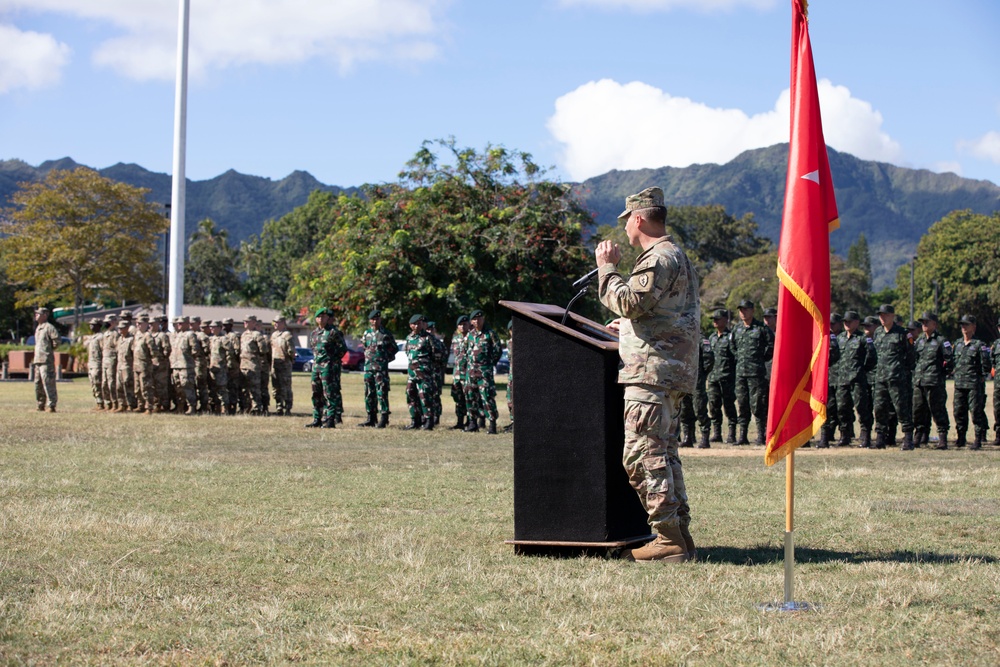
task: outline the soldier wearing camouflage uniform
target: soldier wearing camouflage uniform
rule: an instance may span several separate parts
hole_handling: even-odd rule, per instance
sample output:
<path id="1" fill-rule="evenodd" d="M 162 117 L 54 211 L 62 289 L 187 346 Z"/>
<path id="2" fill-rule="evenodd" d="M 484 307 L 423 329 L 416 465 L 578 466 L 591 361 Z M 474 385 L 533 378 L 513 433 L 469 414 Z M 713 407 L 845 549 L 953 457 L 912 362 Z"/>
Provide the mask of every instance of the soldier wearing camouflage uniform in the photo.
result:
<path id="1" fill-rule="evenodd" d="M 908 332 L 895 322 L 894 307 L 890 304 L 882 304 L 877 311 L 881 326 L 875 330 L 874 343 L 877 359 L 876 380 L 874 391 L 874 408 L 877 434 L 874 448 L 884 449 L 890 441 L 890 433 L 894 433 L 896 419 L 903 430 L 904 436 L 902 449 L 908 451 L 914 449 L 912 407 L 912 371 L 914 363 L 914 354 Z"/>
<path id="2" fill-rule="evenodd" d="M 507 407 L 510 419 L 510 423 L 504 427 L 503 432 L 512 432 L 514 423 L 514 408 L 513 403 L 514 381 L 513 375 L 514 371 L 513 321 L 512 318 L 508 323 L 507 327 L 508 333 L 507 349 L 508 353 L 508 362 L 509 366 L 507 375 L 506 396 Z"/>
<path id="3" fill-rule="evenodd" d="M 999 334 L 991 346 L 990 351 L 992 367 L 993 383 L 993 406 L 995 438 L 992 444 L 994 446 L 1000 447 L 1000 335 Z M 997 320 L 997 332 L 1000 334 L 1000 319 Z"/>
<path id="4" fill-rule="evenodd" d="M 212 320 L 210 324 L 209 349 L 209 409 L 212 414 L 219 415 L 227 413 L 229 401 L 228 391 L 229 385 L 229 363 L 232 353 L 230 340 L 224 335 L 222 322 Z"/>
<path id="5" fill-rule="evenodd" d="M 952 371 L 954 379 L 953 413 L 956 429 L 956 447 L 961 447 L 965 445 L 970 410 L 974 427 L 974 441 L 969 447 L 973 450 L 980 450 L 985 440 L 988 427 L 988 423 L 985 411 L 985 379 L 989 372 L 990 366 L 989 347 L 975 336 L 977 326 L 976 317 L 966 314 L 961 317 L 959 321 L 963 336 L 953 344 Z"/>
<path id="6" fill-rule="evenodd" d="M 46 403 L 50 412 L 55 412 L 58 400 L 56 384 L 55 352 L 61 340 L 57 330 L 49 321 L 50 311 L 45 307 L 36 309 L 34 316 L 36 323 L 34 356 L 32 361 L 37 407 L 37 411 L 45 411 Z"/>
<path id="7" fill-rule="evenodd" d="M 175 334 L 171 346 L 170 364 L 178 411 L 188 415 L 195 415 L 197 408 L 197 398 L 195 368 L 195 360 L 199 345 L 197 338 L 189 329 L 189 319 L 185 317 L 176 317 L 174 321 Z"/>
<path id="8" fill-rule="evenodd" d="M 198 340 L 198 353 L 195 358 L 196 366 L 196 392 L 198 399 L 198 411 L 206 413 L 210 412 L 209 405 L 209 336 L 205 330 L 208 323 L 203 323 L 199 316 L 190 317 L 191 331 Z"/>
<path id="9" fill-rule="evenodd" d="M 102 387 L 103 382 L 101 374 L 102 368 L 101 354 L 102 322 L 99 318 L 91 318 L 89 322 L 91 334 L 87 341 L 88 361 L 88 376 L 95 401 L 94 411 L 104 411 L 104 401 Z"/>
<path id="10" fill-rule="evenodd" d="M 155 323 L 156 329 L 151 332 L 149 340 L 153 362 L 153 391 L 155 399 L 154 412 L 169 412 L 171 403 L 171 386 L 170 359 L 171 347 L 170 338 L 167 328 L 168 318 L 163 315 L 156 318 Z"/>
<path id="11" fill-rule="evenodd" d="M 729 312 L 724 309 L 717 309 L 713 314 L 712 319 L 715 330 L 709 337 L 709 344 L 712 352 L 713 366 L 707 378 L 708 383 L 707 390 L 709 412 L 713 427 L 710 442 L 722 442 L 722 434 L 723 414 L 728 422 L 728 444 L 735 444 L 737 419 L 735 390 L 736 364 L 735 347 L 729 328 Z"/>
<path id="12" fill-rule="evenodd" d="M 840 352 L 840 359 L 836 367 L 835 375 L 838 416 L 841 432 L 840 446 L 849 446 L 854 436 L 855 412 L 861 425 L 859 447 L 870 448 L 873 423 L 871 408 L 871 388 L 868 381 L 868 375 L 876 366 L 876 357 L 873 341 L 860 328 L 860 315 L 855 311 L 848 310 L 844 315 L 844 330 L 838 337 L 838 345 Z"/>
<path id="13" fill-rule="evenodd" d="M 468 375 L 468 363 L 465 348 L 465 340 L 470 328 L 470 323 L 468 315 L 460 315 L 457 320 L 455 332 L 452 337 L 451 350 L 454 360 L 453 376 L 451 389 L 451 393 L 455 406 L 457 420 L 452 429 L 464 429 L 467 415 L 472 419 L 477 419 L 476 413 L 470 413 L 468 409 L 469 400 L 466 391 Z"/>
<path id="14" fill-rule="evenodd" d="M 104 319 L 106 330 L 101 336 L 102 354 L 102 392 L 104 400 L 105 410 L 114 411 L 119 407 L 117 388 L 117 341 L 119 337 L 117 328 L 118 318 L 109 313 Z"/>
<path id="15" fill-rule="evenodd" d="M 133 336 L 132 350 L 133 354 L 133 369 L 137 407 L 137 411 L 153 415 L 155 402 L 153 379 L 153 352 L 150 343 L 149 323 L 150 325 L 149 315 L 143 314 L 137 320 L 136 326 L 137 330 Z"/>
<path id="16" fill-rule="evenodd" d="M 947 398 L 945 380 L 947 371 L 951 365 L 953 349 L 950 341 L 942 337 L 938 331 L 938 319 L 935 313 L 925 312 L 919 320 L 923 329 L 923 334 L 915 344 L 914 392 L 912 409 L 916 435 L 922 444 L 928 442 L 932 416 L 938 431 L 939 441 L 935 449 L 947 449 L 947 435 L 950 423 L 946 405 Z"/>
<path id="17" fill-rule="evenodd" d="M 409 320 L 410 334 L 406 339 L 404 346 L 408 360 L 408 375 L 406 389 L 407 400 L 411 421 L 404 429 L 407 430 L 421 428 L 429 431 L 434 428 L 433 413 L 433 405 L 431 395 L 433 388 L 433 369 L 434 345 L 426 328 L 427 321 L 422 314 L 414 314 Z"/>
<path id="18" fill-rule="evenodd" d="M 873 316 L 866 316 L 862 322 L 862 327 L 866 338 L 871 340 L 870 352 L 876 364 L 867 372 L 866 377 L 870 391 L 869 411 L 871 415 L 871 420 L 875 433 L 879 431 L 879 424 L 876 420 L 874 408 L 874 398 L 875 388 L 877 381 L 877 353 L 874 343 L 877 331 L 880 327 L 880 323 L 877 317 Z M 896 424 L 895 413 L 890 403 L 890 411 L 892 420 L 891 429 L 887 424 L 885 429 L 895 434 Z M 874 441 L 869 447 L 875 447 Z"/>
<path id="19" fill-rule="evenodd" d="M 678 407 L 682 395 L 694 392 L 697 378 L 700 312 L 697 275 L 689 260 L 665 230 L 666 209 L 661 188 L 649 188 L 626 199 L 626 209 L 619 217 L 632 246 L 643 248 L 627 280 L 617 270 L 621 250 L 608 239 L 598 244 L 595 252 L 598 268 L 600 302 L 622 318 L 617 323 L 620 334 L 619 351 L 623 365 L 618 379 L 625 387 L 625 432 L 623 466 L 647 513 L 649 523 L 656 536 L 653 542 L 630 552 L 635 561 L 683 562 L 695 557 L 695 546 L 689 530 L 690 513 L 676 436 Z"/>
<path id="20" fill-rule="evenodd" d="M 347 349 L 342 332 L 334 325 L 330 312 L 325 308 L 320 308 L 315 315 L 317 327 L 311 334 L 311 345 L 314 351 L 314 358 L 311 378 L 312 386 L 313 420 L 306 427 L 336 428 L 338 416 L 342 414 L 342 399 L 340 382 L 342 358 Z"/>
<path id="21" fill-rule="evenodd" d="M 736 393 L 740 434 L 736 445 L 748 445 L 748 431 L 751 414 L 755 419 L 757 429 L 756 444 L 760 445 L 764 444 L 768 394 L 769 388 L 766 383 L 766 362 L 773 358 L 774 335 L 768 327 L 754 317 L 755 304 L 749 300 L 743 300 L 739 305 L 740 322 L 736 324 L 732 335 L 736 352 Z"/>
<path id="22" fill-rule="evenodd" d="M 368 419 L 359 426 L 385 428 L 388 424 L 390 412 L 389 399 L 390 386 L 388 365 L 398 351 L 398 346 L 393 336 L 383 325 L 380 311 L 376 309 L 368 313 L 369 328 L 362 335 L 361 342 L 365 352 L 364 371 L 365 404 Z M 377 421 L 376 414 L 380 415 Z"/>
<path id="23" fill-rule="evenodd" d="M 276 411 L 276 415 L 291 415 L 293 403 L 292 382 L 292 367 L 295 357 L 295 348 L 291 333 L 287 328 L 286 318 L 278 314 L 273 319 L 274 330 L 270 336 L 271 356 L 271 383 Z"/>
<path id="24" fill-rule="evenodd" d="M 427 331 L 434 348 L 433 361 L 433 378 L 434 384 L 432 394 L 433 417 L 435 425 L 439 424 L 443 409 L 441 398 L 443 391 L 449 348 L 436 329 L 436 322 L 428 321 Z"/>
<path id="25" fill-rule="evenodd" d="M 698 361 L 699 367 L 696 383 L 697 390 L 695 394 L 686 394 L 682 399 L 680 409 L 680 422 L 684 430 L 684 438 L 679 447 L 693 447 L 695 442 L 695 424 L 697 420 L 701 434 L 697 448 L 710 448 L 709 438 L 711 421 L 707 409 L 708 399 L 706 387 L 707 378 L 714 366 L 714 357 L 709 339 L 703 337 L 699 352 Z"/>
<path id="26" fill-rule="evenodd" d="M 133 349 L 134 337 L 130 330 L 130 324 L 125 318 L 118 322 L 119 338 L 117 342 L 118 368 L 118 398 L 119 408 L 115 411 L 126 412 L 137 409 L 137 405 L 134 388 L 134 358 Z"/>
<path id="27" fill-rule="evenodd" d="M 272 349 L 270 340 L 271 334 L 266 330 L 260 331 L 263 340 L 261 347 L 260 395 L 261 397 L 261 414 L 268 415 L 270 410 L 270 379 L 272 367 Z"/>
<path id="28" fill-rule="evenodd" d="M 845 426 L 839 422 L 839 417 L 836 391 L 838 364 L 841 357 L 841 352 L 838 341 L 838 336 L 844 329 L 844 319 L 839 313 L 831 313 L 830 320 L 830 340 L 828 350 L 828 384 L 827 419 L 821 429 L 820 440 L 816 448 L 828 448 L 835 437 L 836 428 L 840 424 L 843 435 Z"/>
<path id="29" fill-rule="evenodd" d="M 496 434 L 496 424 L 498 417 L 496 402 L 496 390 L 494 378 L 495 366 L 502 354 L 502 350 L 499 338 L 493 329 L 486 325 L 483 310 L 476 310 L 469 315 L 472 328 L 466 338 L 466 344 L 469 366 L 469 382 L 477 395 L 479 410 L 484 419 L 488 419 L 487 434 Z M 470 421 L 470 425 L 463 429 L 468 432 L 478 431 L 480 424 Z"/>
<path id="30" fill-rule="evenodd" d="M 266 343 L 263 334 L 257 330 L 258 318 L 252 314 L 244 317 L 244 325 L 245 329 L 240 338 L 240 370 L 242 377 L 241 383 L 243 391 L 241 399 L 241 411 L 253 415 L 262 415 L 264 410 L 260 393 L 261 382 L 260 377 L 262 366 L 262 352 Z"/>
<path id="31" fill-rule="evenodd" d="M 229 353 L 227 373 L 228 383 L 227 389 L 228 403 L 225 410 L 227 414 L 234 415 L 239 411 L 242 387 L 242 378 L 240 372 L 240 344 L 241 340 L 239 335 L 233 331 L 234 322 L 232 318 L 226 318 L 222 321 L 224 336 L 228 342 L 227 349 Z"/>

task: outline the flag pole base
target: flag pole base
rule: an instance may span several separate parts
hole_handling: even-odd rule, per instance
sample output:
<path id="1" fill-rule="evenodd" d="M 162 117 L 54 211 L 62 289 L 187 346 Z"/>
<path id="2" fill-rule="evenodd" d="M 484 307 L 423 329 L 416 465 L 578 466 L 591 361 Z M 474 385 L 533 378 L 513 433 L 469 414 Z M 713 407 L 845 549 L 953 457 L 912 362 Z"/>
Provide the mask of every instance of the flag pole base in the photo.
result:
<path id="1" fill-rule="evenodd" d="M 794 543 L 792 530 L 785 531 L 784 578 L 784 603 L 764 603 L 756 605 L 758 610 L 768 612 L 774 611 L 791 612 L 817 611 L 818 607 L 806 602 L 797 602 L 793 600 Z"/>

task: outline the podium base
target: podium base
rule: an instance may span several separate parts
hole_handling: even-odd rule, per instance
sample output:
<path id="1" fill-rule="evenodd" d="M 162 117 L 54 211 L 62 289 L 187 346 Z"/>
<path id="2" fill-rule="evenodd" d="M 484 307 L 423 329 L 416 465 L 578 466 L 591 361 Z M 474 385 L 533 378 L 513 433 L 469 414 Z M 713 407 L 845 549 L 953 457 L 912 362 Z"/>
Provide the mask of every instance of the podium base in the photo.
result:
<path id="1" fill-rule="evenodd" d="M 571 541 L 520 540 L 505 540 L 505 544 L 513 545 L 515 554 L 519 555 L 561 557 L 574 557 L 582 555 L 593 556 L 608 556 L 618 550 L 641 544 L 652 540 L 655 536 L 651 534 L 647 534 L 613 541 L 595 542 Z"/>

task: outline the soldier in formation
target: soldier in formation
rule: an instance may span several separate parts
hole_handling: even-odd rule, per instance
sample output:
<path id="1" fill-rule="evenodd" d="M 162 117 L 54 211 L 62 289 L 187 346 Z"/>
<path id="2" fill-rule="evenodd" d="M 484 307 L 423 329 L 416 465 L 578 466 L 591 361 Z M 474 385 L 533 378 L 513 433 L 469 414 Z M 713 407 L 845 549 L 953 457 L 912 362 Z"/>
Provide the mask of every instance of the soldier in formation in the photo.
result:
<path id="1" fill-rule="evenodd" d="M 91 318 L 88 323 L 92 334 L 87 341 L 88 363 L 88 378 L 90 382 L 93 396 L 95 400 L 95 411 L 104 411 L 104 401 L 102 387 L 101 345 L 103 322 L 100 318 Z"/>
<path id="2" fill-rule="evenodd" d="M 735 387 L 736 381 L 736 356 L 735 345 L 729 327 L 729 312 L 723 308 L 713 311 L 712 320 L 715 329 L 708 338 L 713 358 L 713 366 L 707 378 L 707 392 L 712 430 L 710 442 L 722 442 L 722 428 L 724 415 L 728 423 L 728 433 L 727 444 L 736 444 L 737 417 Z"/>
<path id="3" fill-rule="evenodd" d="M 478 431 L 488 419 L 487 433 L 496 434 L 496 424 L 498 417 L 494 376 L 495 367 L 502 354 L 502 350 L 499 338 L 493 329 L 486 325 L 483 311 L 478 309 L 469 314 L 472 328 L 466 338 L 466 350 L 469 366 L 469 372 L 467 393 L 471 389 L 477 400 L 477 413 L 475 421 L 471 419 L 464 430 L 470 432 Z"/>
<path id="4" fill-rule="evenodd" d="M 321 308 L 315 312 L 316 327 L 311 334 L 311 343 L 314 353 L 314 359 L 311 377 L 313 412 L 313 420 L 305 427 L 335 428 L 342 414 L 342 400 L 340 383 L 342 355 L 347 351 L 343 335 L 333 322 L 331 315 L 326 308 Z"/>
<path id="5" fill-rule="evenodd" d="M 514 391 L 514 358 L 513 335 L 513 319 L 508 322 L 507 328 L 508 334 L 507 348 L 508 354 L 508 367 L 506 391 L 506 399 L 508 411 L 510 419 L 510 423 L 505 426 L 503 432 L 513 432 L 514 418 L 513 395 Z"/>
<path id="6" fill-rule="evenodd" d="M 404 346 L 408 361 L 407 382 L 406 389 L 407 403 L 411 420 L 405 429 L 417 429 L 432 430 L 434 426 L 433 407 L 431 395 L 434 385 L 434 345 L 427 330 L 427 319 L 421 314 L 415 314 L 408 320 L 411 333 L 407 336 Z"/>
<path id="7" fill-rule="evenodd" d="M 937 449 L 947 449 L 947 437 L 950 424 L 946 404 L 947 399 L 945 381 L 948 369 L 951 363 L 953 351 L 951 342 L 941 336 L 938 330 L 938 319 L 935 313 L 925 312 L 919 320 L 923 332 L 914 345 L 913 399 L 912 410 L 915 438 L 914 446 L 928 443 L 932 417 L 937 430 L 938 439 Z"/>
<path id="8" fill-rule="evenodd" d="M 32 361 L 37 409 L 44 412 L 47 405 L 49 412 L 55 412 L 58 400 L 56 384 L 55 353 L 60 343 L 60 337 L 55 327 L 49 322 L 50 312 L 46 307 L 35 309 L 34 318 L 36 323 L 34 356 Z"/>
<path id="9" fill-rule="evenodd" d="M 286 319 L 279 314 L 275 316 L 273 321 L 274 329 L 270 337 L 271 367 L 270 377 L 275 407 L 277 415 L 290 415 L 293 407 L 292 376 L 292 367 L 295 357 L 295 348 L 291 333 L 288 329 Z"/>
<path id="10" fill-rule="evenodd" d="M 751 415 L 755 418 L 757 430 L 756 445 L 763 445 L 767 418 L 767 405 L 769 388 L 766 379 L 766 363 L 773 357 L 774 341 L 774 332 L 754 317 L 755 305 L 751 300 L 743 300 L 738 307 L 740 318 L 732 333 L 736 351 L 736 396 L 738 408 L 739 436 L 736 445 L 749 445 L 748 432 Z"/>
<path id="11" fill-rule="evenodd" d="M 466 351 L 466 338 L 471 327 L 469 315 L 462 314 L 456 321 L 456 329 L 452 337 L 451 352 L 454 359 L 453 375 L 451 393 L 454 402 L 457 420 L 452 429 L 464 429 L 466 425 L 466 420 L 471 414 L 474 419 L 476 412 L 474 408 L 470 411 L 471 392 L 467 393 L 468 377 L 468 361 Z"/>
<path id="12" fill-rule="evenodd" d="M 844 313 L 844 331 L 838 335 L 839 361 L 830 375 L 834 376 L 839 423 L 841 428 L 840 446 L 850 446 L 854 437 L 855 413 L 861 426 L 859 446 L 863 448 L 870 448 L 873 422 L 869 376 L 876 364 L 876 355 L 872 339 L 860 327 L 860 315 L 855 311 L 849 310 Z"/>
<path id="13" fill-rule="evenodd" d="M 955 446 L 959 448 L 965 446 L 970 411 L 974 429 L 974 439 L 969 449 L 977 450 L 981 448 L 986 438 L 988 423 L 985 411 L 985 381 L 990 372 L 991 364 L 990 348 L 982 341 L 975 337 L 978 322 L 974 316 L 967 314 L 961 317 L 959 322 L 963 337 L 956 340 L 952 347 L 952 373 L 954 380 L 953 413 L 956 432 Z"/>
<path id="14" fill-rule="evenodd" d="M 390 414 L 389 397 L 390 387 L 388 365 L 397 352 L 397 344 L 393 336 L 383 325 L 380 310 L 374 309 L 368 313 L 369 326 L 362 335 L 362 343 L 365 354 L 364 370 L 365 404 L 367 420 L 359 426 L 368 427 L 387 428 Z"/>

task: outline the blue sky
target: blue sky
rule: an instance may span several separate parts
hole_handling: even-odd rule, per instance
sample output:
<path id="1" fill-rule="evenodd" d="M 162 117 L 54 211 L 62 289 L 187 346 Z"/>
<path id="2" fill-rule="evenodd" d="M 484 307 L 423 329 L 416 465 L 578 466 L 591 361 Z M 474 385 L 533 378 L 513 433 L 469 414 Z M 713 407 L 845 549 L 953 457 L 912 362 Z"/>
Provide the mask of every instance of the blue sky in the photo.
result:
<path id="1" fill-rule="evenodd" d="M 791 9 L 784 0 L 192 0 L 187 175 L 200 181 L 230 170 L 278 179 L 304 169 L 326 183 L 344 186 L 392 180 L 424 140 L 453 136 L 460 145 L 481 149 L 490 143 L 528 152 L 560 180 L 581 180 L 610 170 L 725 162 L 743 150 L 787 140 Z M 812 0 L 810 26 L 828 144 L 863 158 L 1000 182 L 1000 3 L 992 0 Z M 177 0 L 0 0 L 0 158 L 19 158 L 31 164 L 66 156 L 98 168 L 129 161 L 159 172 L 171 171 Z"/>

